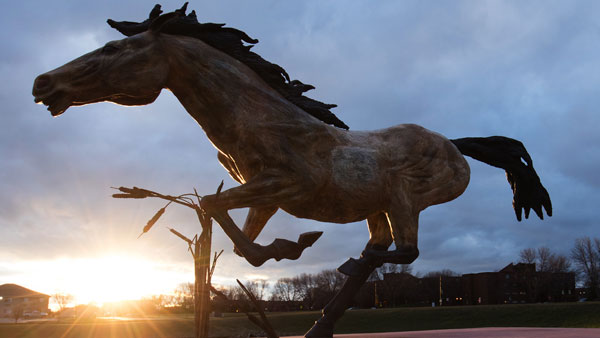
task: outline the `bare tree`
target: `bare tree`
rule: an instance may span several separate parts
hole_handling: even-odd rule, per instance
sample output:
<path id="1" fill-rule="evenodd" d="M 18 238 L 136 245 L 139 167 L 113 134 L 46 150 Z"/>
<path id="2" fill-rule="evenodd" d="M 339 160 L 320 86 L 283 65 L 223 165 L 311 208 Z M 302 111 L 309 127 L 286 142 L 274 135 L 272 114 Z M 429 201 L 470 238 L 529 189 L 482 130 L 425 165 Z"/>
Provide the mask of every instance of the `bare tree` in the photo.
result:
<path id="1" fill-rule="evenodd" d="M 571 272 L 571 262 L 566 256 L 558 254 L 559 255 L 553 255 L 553 256 L 550 261 L 549 266 L 549 272 L 558 273 Z"/>
<path id="2" fill-rule="evenodd" d="M 146 300 L 152 304 L 156 310 L 160 311 L 168 307 L 171 307 L 177 305 L 177 297 L 173 295 L 168 295 L 161 294 L 157 295 L 150 295 L 152 296 L 146 298 Z"/>
<path id="3" fill-rule="evenodd" d="M 258 286 L 257 288 L 258 290 L 256 296 L 257 300 L 261 301 L 264 300 L 266 294 L 266 290 L 267 292 L 269 288 L 269 284 L 268 280 L 264 279 L 259 279 L 257 282 Z"/>
<path id="4" fill-rule="evenodd" d="M 273 286 L 273 295 L 270 297 L 274 300 L 279 300 L 287 302 L 294 300 L 297 300 L 296 291 L 292 283 L 291 278 L 286 277 L 284 278 L 279 278 Z"/>
<path id="5" fill-rule="evenodd" d="M 571 263 L 567 257 L 561 254 L 555 254 L 547 247 L 542 246 L 536 249 L 532 248 L 523 249 L 519 255 L 521 263 L 532 264 L 536 264 L 536 271 L 541 272 L 548 272 L 552 273 L 569 272 L 571 271 Z"/>
<path id="6" fill-rule="evenodd" d="M 439 276 L 446 277 L 455 277 L 459 276 L 459 274 L 449 269 L 442 269 L 444 270 L 437 271 L 433 271 L 426 274 L 425 275 L 424 277 L 426 278 L 431 277 L 441 277 Z"/>
<path id="7" fill-rule="evenodd" d="M 379 269 L 380 272 L 384 274 L 389 273 L 410 274 L 412 273 L 412 266 L 409 264 L 394 264 L 389 263 L 382 265 Z M 451 271 L 449 270 L 442 270 L 445 271 Z"/>
<path id="8" fill-rule="evenodd" d="M 23 317 L 24 309 L 24 305 L 22 304 L 21 304 L 14 306 L 12 309 L 11 315 L 12 317 L 15 321 L 15 323 L 17 323 L 19 319 Z"/>
<path id="9" fill-rule="evenodd" d="M 323 270 L 313 276 L 314 286 L 311 293 L 313 302 L 312 305 L 313 308 L 324 308 L 341 288 L 346 278 L 346 276 L 334 269 L 326 269 L 328 270 Z"/>
<path id="10" fill-rule="evenodd" d="M 304 304 L 305 309 L 310 309 L 313 307 L 315 300 L 315 294 L 316 284 L 314 276 L 311 274 L 302 273 L 302 274 L 297 276 L 292 279 L 296 289 L 300 296 L 300 297 Z"/>
<path id="11" fill-rule="evenodd" d="M 265 291 L 268 289 L 268 285 L 269 285 L 268 281 L 264 279 L 254 279 L 256 280 L 251 280 L 244 283 L 244 285 L 248 291 L 252 293 L 256 298 L 259 302 L 263 300 L 265 295 Z M 240 293 L 246 297 L 244 293 Z"/>
<path id="12" fill-rule="evenodd" d="M 575 244 L 571 251 L 571 256 L 577 267 L 579 273 L 589 291 L 589 298 L 594 299 L 598 298 L 600 290 L 599 291 L 600 283 L 599 285 L 600 277 L 600 239 L 596 238 L 592 239 L 588 236 L 576 239 Z"/>
<path id="13" fill-rule="evenodd" d="M 224 285 L 220 285 L 213 288 L 220 294 L 224 294 L 222 298 L 226 298 L 229 300 L 235 300 L 236 290 L 236 289 L 237 288 Z M 216 291 L 210 290 L 214 293 Z"/>
<path id="14" fill-rule="evenodd" d="M 537 249 L 538 263 L 537 270 L 541 272 L 548 272 L 550 269 L 550 262 L 553 258 L 553 255 L 548 247 L 540 247 Z"/>
<path id="15" fill-rule="evenodd" d="M 74 299 L 74 296 L 70 294 L 64 293 L 56 293 L 52 295 L 52 299 L 53 298 L 55 303 L 59 306 L 59 311 L 63 311 Z"/>
<path id="16" fill-rule="evenodd" d="M 315 275 L 315 282 L 318 288 L 324 291 L 324 292 L 333 296 L 340 289 L 346 278 L 346 276 L 339 272 L 335 269 L 326 269 Z"/>
<path id="17" fill-rule="evenodd" d="M 531 248 L 522 249 L 519 255 L 520 257 L 520 262 L 528 264 L 532 264 L 536 263 L 537 259 L 537 253 L 535 249 Z"/>
<path id="18" fill-rule="evenodd" d="M 294 282 L 293 278 L 281 278 L 273 285 L 273 292 L 272 299 L 277 300 L 289 302 L 292 301 L 298 301 L 301 299 L 299 290 L 295 287 L 298 286 Z"/>
<path id="19" fill-rule="evenodd" d="M 190 282 L 186 282 L 188 283 L 183 283 L 179 284 L 175 290 L 175 300 L 178 305 L 185 309 L 189 309 L 194 310 L 194 283 Z"/>

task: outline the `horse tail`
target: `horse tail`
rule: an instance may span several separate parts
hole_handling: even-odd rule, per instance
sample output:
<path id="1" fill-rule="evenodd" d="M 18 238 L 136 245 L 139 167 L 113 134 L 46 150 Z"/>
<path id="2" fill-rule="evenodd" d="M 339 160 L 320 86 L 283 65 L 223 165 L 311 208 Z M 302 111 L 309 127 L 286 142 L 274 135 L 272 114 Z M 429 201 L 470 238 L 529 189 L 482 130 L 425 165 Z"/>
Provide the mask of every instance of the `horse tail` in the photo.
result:
<path id="1" fill-rule="evenodd" d="M 450 140 L 458 149 L 462 154 L 483 162 L 489 165 L 504 169 L 509 183 L 513 192 L 513 206 L 518 221 L 521 221 L 521 214 L 524 209 L 525 217 L 527 219 L 532 208 L 541 220 L 543 216 L 542 208 L 545 209 L 548 216 L 552 216 L 552 205 L 548 192 L 541 183 L 540 179 L 534 169 L 532 160 L 526 149 L 520 141 L 502 136 L 493 136 L 491 137 L 470 137 Z"/>

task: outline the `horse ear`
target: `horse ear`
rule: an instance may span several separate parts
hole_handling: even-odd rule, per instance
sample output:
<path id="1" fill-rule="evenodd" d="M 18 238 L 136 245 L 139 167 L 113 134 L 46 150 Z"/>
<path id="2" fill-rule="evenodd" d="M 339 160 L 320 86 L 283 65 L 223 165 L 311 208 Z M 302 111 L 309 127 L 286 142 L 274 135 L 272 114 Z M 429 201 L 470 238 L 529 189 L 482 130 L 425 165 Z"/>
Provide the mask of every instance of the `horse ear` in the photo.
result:
<path id="1" fill-rule="evenodd" d="M 181 17 L 181 14 L 177 12 L 171 12 L 160 16 L 151 22 L 150 26 L 148 30 L 153 33 L 157 34 L 161 32 L 164 27 L 170 22 L 175 19 Z"/>

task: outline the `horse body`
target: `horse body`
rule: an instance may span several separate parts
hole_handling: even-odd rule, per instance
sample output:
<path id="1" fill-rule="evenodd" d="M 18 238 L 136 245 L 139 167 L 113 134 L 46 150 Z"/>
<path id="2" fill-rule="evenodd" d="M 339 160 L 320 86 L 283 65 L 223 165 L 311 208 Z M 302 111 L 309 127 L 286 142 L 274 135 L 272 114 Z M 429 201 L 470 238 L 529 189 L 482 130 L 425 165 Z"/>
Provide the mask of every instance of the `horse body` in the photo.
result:
<path id="1" fill-rule="evenodd" d="M 163 87 L 171 90 L 190 114 L 200 125 L 219 152 L 220 161 L 241 186 L 222 192 L 218 200 L 211 195 L 202 200 L 204 208 L 223 210 L 245 207 L 251 207 L 243 232 L 253 241 L 271 216 L 279 208 L 295 216 L 328 222 L 347 223 L 385 214 L 390 223 L 383 222 L 378 228 L 391 229 L 391 233 L 375 236 L 374 232 L 385 234 L 385 229 L 371 229 L 373 241 L 388 246 L 393 235 L 397 247 L 409 246 L 415 249 L 418 213 L 430 205 L 446 202 L 460 195 L 468 183 L 469 171 L 467 163 L 456 147 L 444 137 L 415 125 L 400 125 L 382 130 L 367 132 L 347 131 L 332 127 L 303 112 L 280 95 L 244 64 L 194 38 L 148 32 L 118 41 L 109 42 L 105 47 L 85 55 L 64 66 L 40 76 L 33 87 L 36 100 L 46 103 L 55 116 L 71 106 L 107 100 L 123 104 L 143 104 L 152 102 Z M 412 236 L 401 236 L 407 227 Z"/>

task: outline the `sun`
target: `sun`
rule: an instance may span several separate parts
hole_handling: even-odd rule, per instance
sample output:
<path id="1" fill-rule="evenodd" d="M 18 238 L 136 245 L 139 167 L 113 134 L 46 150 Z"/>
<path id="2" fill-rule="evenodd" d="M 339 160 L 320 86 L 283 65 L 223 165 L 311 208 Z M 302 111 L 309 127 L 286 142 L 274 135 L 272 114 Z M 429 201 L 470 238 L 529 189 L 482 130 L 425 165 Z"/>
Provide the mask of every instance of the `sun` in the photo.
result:
<path id="1" fill-rule="evenodd" d="M 110 302 L 139 299 L 153 295 L 172 293 L 178 284 L 193 279 L 193 275 L 184 271 L 175 271 L 165 264 L 127 254 L 113 254 L 103 256 L 87 258 L 61 258 L 50 263 L 53 273 L 48 276 L 47 283 L 58 286 L 56 291 L 74 295 L 74 302 L 80 304 L 94 303 L 100 305 Z"/>

